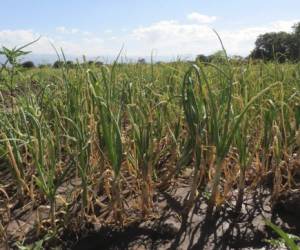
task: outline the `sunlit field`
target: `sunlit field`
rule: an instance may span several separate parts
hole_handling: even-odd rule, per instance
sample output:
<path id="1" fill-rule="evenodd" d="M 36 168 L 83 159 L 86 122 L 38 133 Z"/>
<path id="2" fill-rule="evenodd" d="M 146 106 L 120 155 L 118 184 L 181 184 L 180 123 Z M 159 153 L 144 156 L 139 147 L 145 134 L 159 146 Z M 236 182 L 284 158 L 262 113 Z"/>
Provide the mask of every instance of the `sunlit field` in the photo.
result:
<path id="1" fill-rule="evenodd" d="M 164 249 L 193 246 L 196 250 L 204 242 L 209 246 L 221 247 L 220 242 L 224 241 L 233 248 L 246 247 L 263 247 L 273 244 L 281 244 L 272 239 L 278 233 L 292 249 L 298 249 L 294 240 L 289 234 L 299 235 L 299 219 L 294 215 L 300 208 L 299 186 L 300 180 L 300 129 L 300 64 L 256 61 L 250 60 L 232 60 L 225 57 L 210 63 L 181 61 L 166 63 L 121 63 L 117 57 L 113 64 L 76 63 L 67 65 L 62 56 L 60 66 L 56 69 L 50 67 L 26 69 L 14 64 L 13 59 L 20 55 L 14 53 L 9 67 L 2 67 L 0 74 L 0 235 L 3 240 L 0 246 L 4 248 L 37 249 L 48 249 L 52 247 L 84 249 L 84 244 L 98 244 L 98 249 L 123 249 L 128 246 L 137 249 Z M 150 235 L 150 240 L 142 240 L 137 236 Z M 95 236 L 83 241 L 90 233 Z"/>

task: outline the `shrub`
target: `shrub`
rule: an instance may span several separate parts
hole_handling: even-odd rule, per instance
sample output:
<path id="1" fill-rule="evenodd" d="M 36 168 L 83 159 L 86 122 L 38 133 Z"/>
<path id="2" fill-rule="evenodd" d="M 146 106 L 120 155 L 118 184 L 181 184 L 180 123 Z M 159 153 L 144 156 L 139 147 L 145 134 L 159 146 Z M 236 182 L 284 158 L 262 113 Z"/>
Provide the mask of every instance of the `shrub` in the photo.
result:
<path id="1" fill-rule="evenodd" d="M 69 66 L 73 66 L 74 65 L 73 61 L 68 60 L 67 62 L 66 60 L 66 65 Z"/>
<path id="2" fill-rule="evenodd" d="M 201 54 L 196 57 L 196 61 L 203 62 L 208 62 L 209 61 L 208 57 L 202 54 Z"/>
<path id="3" fill-rule="evenodd" d="M 34 68 L 35 66 L 33 62 L 31 61 L 26 61 L 21 64 L 23 68 Z"/>
<path id="4" fill-rule="evenodd" d="M 62 67 L 63 63 L 64 62 L 58 60 L 54 62 L 53 67 L 54 68 L 58 68 Z"/>
<path id="5" fill-rule="evenodd" d="M 139 58 L 138 61 L 139 64 L 146 64 L 146 60 L 143 58 Z"/>
<path id="6" fill-rule="evenodd" d="M 95 65 L 99 67 L 103 65 L 103 62 L 99 61 L 97 61 L 96 60 Z"/>

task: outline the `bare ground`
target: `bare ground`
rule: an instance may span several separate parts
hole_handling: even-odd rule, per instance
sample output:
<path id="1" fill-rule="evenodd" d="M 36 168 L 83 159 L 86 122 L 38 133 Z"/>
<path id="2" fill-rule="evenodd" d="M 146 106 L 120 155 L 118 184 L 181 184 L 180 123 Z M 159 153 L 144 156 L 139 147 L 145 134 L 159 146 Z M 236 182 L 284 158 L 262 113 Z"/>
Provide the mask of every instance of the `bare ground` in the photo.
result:
<path id="1" fill-rule="evenodd" d="M 100 224 L 86 223 L 80 229 L 69 227 L 62 230 L 58 241 L 51 241 L 45 245 L 46 250 L 58 245 L 62 249 L 86 250 L 99 249 L 154 249 L 256 249 L 273 249 L 264 241 L 276 236 L 270 229 L 265 226 L 265 219 L 269 220 L 288 232 L 300 236 L 300 191 L 286 192 L 280 195 L 276 202 L 271 200 L 270 190 L 264 185 L 254 190 L 248 189 L 245 193 L 242 207 L 240 213 L 236 213 L 235 206 L 237 191 L 232 192 L 231 199 L 215 210 L 211 218 L 207 218 L 207 199 L 205 190 L 199 190 L 199 195 L 194 207 L 187 217 L 185 217 L 183 204 L 189 193 L 190 187 L 190 178 L 180 178 L 166 191 L 157 192 L 154 197 L 155 208 L 152 216 L 145 221 L 140 214 L 132 212 L 131 217 L 136 216 L 135 220 L 123 227 L 112 226 Z M 48 220 L 49 206 L 39 206 L 29 203 L 25 206 L 20 207 L 18 203 L 11 204 L 11 220 L 7 227 L 7 241 L 11 247 L 16 239 L 26 235 L 26 243 L 30 244 L 36 240 L 36 220 Z M 60 189 L 59 194 L 63 195 L 68 190 L 80 185 L 74 180 Z M 70 214 L 77 214 L 80 218 L 80 210 L 75 207 Z M 0 242 L 0 249 L 4 248 L 5 244 Z M 0 179 L 8 178 L 5 173 Z M 5 183 L 11 183 L 10 179 L 6 179 Z M 16 190 L 12 186 L 11 193 Z M 132 203 L 128 202 L 129 209 Z"/>

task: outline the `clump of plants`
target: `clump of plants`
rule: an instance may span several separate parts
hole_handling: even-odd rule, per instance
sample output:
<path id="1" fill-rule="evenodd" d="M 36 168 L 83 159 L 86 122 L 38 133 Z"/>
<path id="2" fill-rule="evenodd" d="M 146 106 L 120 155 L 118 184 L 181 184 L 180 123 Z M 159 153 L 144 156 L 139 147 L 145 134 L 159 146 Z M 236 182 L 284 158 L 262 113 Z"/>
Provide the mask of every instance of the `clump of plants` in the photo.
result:
<path id="1" fill-rule="evenodd" d="M 276 201 L 280 193 L 297 188 L 296 170 L 287 163 L 298 156 L 300 115 L 299 108 L 300 98 L 299 79 L 300 69 L 299 64 L 251 63 L 232 64 L 223 49 L 221 61 L 209 62 L 198 61 L 194 63 L 176 62 L 160 64 L 148 63 L 127 64 L 116 61 L 111 65 L 88 63 L 70 65 L 64 56 L 51 67 L 24 71 L 20 70 L 16 59 L 28 53 L 23 51 L 30 44 L 11 50 L 4 48 L 0 52 L 8 59 L 0 70 L 0 176 L 5 176 L 5 182 L 0 177 L 0 235 L 11 247 L 15 241 L 21 242 L 28 236 L 19 233 L 17 229 L 13 232 L 8 230 L 10 223 L 16 219 L 12 217 L 14 210 L 21 208 L 34 214 L 31 230 L 35 232 L 35 239 L 47 239 L 40 244 L 46 244 L 54 237 L 46 237 L 49 229 L 57 239 L 66 231 L 78 233 L 90 225 L 110 225 L 121 227 L 138 220 L 147 220 L 157 213 L 157 194 L 178 187 L 184 172 L 191 173 L 187 177 L 189 189 L 183 208 L 182 215 L 188 215 L 201 196 L 205 198 L 209 217 L 232 199 L 233 191 L 237 191 L 235 210 L 237 214 L 241 213 L 244 196 L 250 188 L 256 188 L 267 179 L 271 181 L 272 201 Z"/>

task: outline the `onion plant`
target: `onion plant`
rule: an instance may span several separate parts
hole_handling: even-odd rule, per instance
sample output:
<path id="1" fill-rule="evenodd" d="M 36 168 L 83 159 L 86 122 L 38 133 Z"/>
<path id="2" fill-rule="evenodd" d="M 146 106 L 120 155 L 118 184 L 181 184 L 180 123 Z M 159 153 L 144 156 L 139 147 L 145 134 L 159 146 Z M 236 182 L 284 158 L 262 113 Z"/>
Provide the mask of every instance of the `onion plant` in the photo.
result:
<path id="1" fill-rule="evenodd" d="M 187 141 L 185 145 L 185 154 L 183 154 L 181 158 L 183 163 L 185 162 L 184 158 L 188 158 L 193 155 L 195 159 L 194 167 L 193 180 L 189 197 L 185 205 L 187 212 L 189 211 L 195 200 L 200 178 L 200 167 L 203 148 L 205 135 L 206 117 L 207 101 L 204 95 L 203 90 L 200 79 L 199 69 L 195 64 L 186 74 L 184 78 L 182 92 L 182 102 L 189 133 Z M 196 83 L 195 83 L 191 76 L 193 69 L 196 73 Z M 198 84 L 197 88 L 195 88 L 195 84 Z"/>
<path id="2" fill-rule="evenodd" d="M 12 124 L 11 118 L 4 114 L 1 119 L 0 124 L 2 128 L 0 132 L 1 132 L 1 143 L 3 143 L 3 147 L 4 155 L 8 160 L 10 167 L 10 171 L 14 177 L 17 185 L 17 193 L 21 202 L 26 195 L 26 194 L 32 196 L 30 192 L 29 187 L 26 182 L 25 175 L 24 171 L 22 167 L 23 163 L 22 156 L 21 157 L 22 152 L 21 147 L 27 143 L 21 135 L 20 131 Z"/>
<path id="3" fill-rule="evenodd" d="M 60 67 L 26 70 L 18 67 L 18 57 L 26 54 L 24 46 L 12 49 L 3 48 L 1 52 L 7 59 L 0 72 L 0 171 L 6 174 L 11 183 L 0 183 L 0 189 L 4 190 L 12 204 L 31 206 L 31 211 L 42 205 L 50 205 L 51 226 L 59 230 L 61 214 L 65 214 L 66 228 L 77 224 L 79 229 L 85 221 L 105 224 L 112 221 L 103 219 L 112 212 L 116 223 L 126 223 L 128 215 L 140 210 L 147 216 L 155 205 L 154 193 L 163 190 L 187 182 L 183 167 L 192 168 L 192 176 L 189 176 L 190 188 L 184 204 L 183 214 L 189 214 L 202 189 L 210 190 L 207 212 L 210 216 L 214 211 L 234 189 L 238 191 L 236 206 L 236 211 L 240 213 L 244 194 L 249 185 L 254 187 L 267 176 L 272 176 L 274 194 L 298 185 L 293 179 L 295 164 L 299 157 L 300 135 L 300 68 L 298 64 L 248 61 L 231 62 L 224 49 L 222 59 L 209 63 L 179 61 L 167 63 L 124 63 L 118 59 L 111 64 L 98 65 L 87 62 L 86 58 L 73 64 L 69 64 L 62 50 L 59 55 Z M 2 231 L 9 225 L 5 220 L 0 222 L 0 234 L 11 237 Z M 69 206 L 60 206 L 57 199 L 61 196 L 68 201 Z M 141 206 L 136 205 L 137 193 L 141 193 Z M 59 193 L 61 186 L 67 189 L 66 193 Z M 74 216 L 81 209 L 83 217 Z M 46 222 L 42 224 L 51 228 Z"/>
<path id="4" fill-rule="evenodd" d="M 112 205 L 115 217 L 117 221 L 122 223 L 123 219 L 122 218 L 123 207 L 121 198 L 120 187 L 120 173 L 122 162 L 123 153 L 123 149 L 121 137 L 121 125 L 119 121 L 119 115 L 115 116 L 113 113 L 111 101 L 113 97 L 113 87 L 107 83 L 106 73 L 103 69 L 102 73 L 103 75 L 103 82 L 100 82 L 97 78 L 92 71 L 88 72 L 91 78 L 90 82 L 90 86 L 93 100 L 98 109 L 99 114 L 100 122 L 98 129 L 98 135 L 102 135 L 100 137 L 104 142 L 104 149 L 107 154 L 107 157 L 111 165 L 114 172 L 114 175 L 112 183 Z M 100 83 L 104 84 L 104 89 L 101 89 Z M 113 81 L 113 76 L 111 76 L 110 80 Z M 114 75 L 113 71 L 111 74 Z"/>
<path id="5" fill-rule="evenodd" d="M 141 173 L 142 181 L 142 210 L 144 215 L 148 214 L 150 209 L 153 207 L 153 197 L 152 199 L 153 193 L 152 177 L 153 173 L 154 149 L 153 126 L 149 112 L 146 113 L 136 106 L 128 106 L 128 110 L 130 115 L 130 120 L 132 125 L 134 144 L 134 151 L 135 157 L 131 156 L 131 158 L 136 158 L 136 163 L 137 167 Z M 144 116 L 148 113 L 148 117 Z"/>
<path id="6" fill-rule="evenodd" d="M 232 106 L 233 85 L 232 70 L 229 68 L 229 75 L 218 66 L 210 65 L 215 68 L 221 82 L 225 84 L 225 93 L 220 95 L 218 99 L 212 87 L 212 85 L 209 81 L 207 76 L 202 66 L 199 67 L 192 66 L 195 68 L 198 79 L 204 82 L 206 88 L 205 90 L 206 94 L 205 99 L 200 93 L 194 101 L 191 97 L 191 101 L 187 103 L 187 107 L 199 116 L 203 111 L 200 109 L 196 109 L 194 103 L 206 103 L 204 116 L 207 122 L 205 126 L 209 139 L 209 143 L 216 148 L 216 166 L 215 175 L 213 179 L 212 190 L 208 208 L 208 213 L 211 213 L 217 197 L 219 184 L 223 167 L 226 163 L 225 159 L 231 147 L 231 145 L 235 135 L 239 129 L 240 124 L 249 109 L 260 97 L 279 84 L 278 82 L 272 84 L 262 90 L 254 96 L 246 103 L 244 108 L 239 113 L 234 113 Z M 186 120 L 192 120 L 191 124 L 195 123 L 194 113 L 188 112 L 188 108 L 185 107 Z M 191 137 L 195 138 L 194 134 L 190 134 Z M 223 102 L 220 107 L 219 101 Z M 198 126 L 201 124 L 198 120 Z M 227 67 L 230 67 L 229 63 Z"/>
<path id="7" fill-rule="evenodd" d="M 54 228 L 55 226 L 55 215 L 56 193 L 61 184 L 63 184 L 67 175 L 74 166 L 74 162 L 68 163 L 68 165 L 63 169 L 61 173 L 57 173 L 57 167 L 59 163 L 60 159 L 57 153 L 59 149 L 55 148 L 55 141 L 60 140 L 60 135 L 59 133 L 55 135 L 49 130 L 47 136 L 45 136 L 43 131 L 42 126 L 35 115 L 27 112 L 27 119 L 29 123 L 33 127 L 35 136 L 31 138 L 31 143 L 30 150 L 34 157 L 34 163 L 36 167 L 37 171 L 36 182 L 38 186 L 48 200 L 50 204 L 50 213 L 51 223 Z"/>

